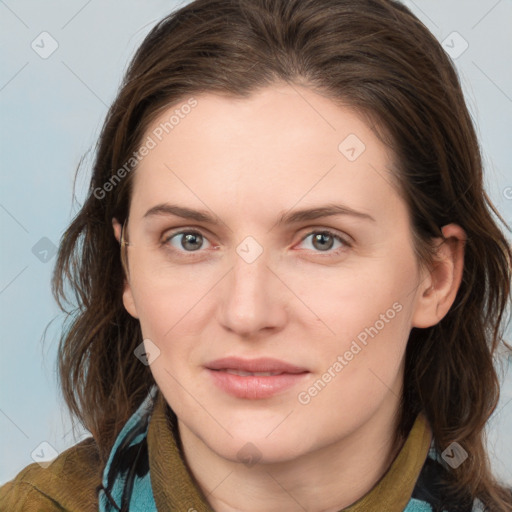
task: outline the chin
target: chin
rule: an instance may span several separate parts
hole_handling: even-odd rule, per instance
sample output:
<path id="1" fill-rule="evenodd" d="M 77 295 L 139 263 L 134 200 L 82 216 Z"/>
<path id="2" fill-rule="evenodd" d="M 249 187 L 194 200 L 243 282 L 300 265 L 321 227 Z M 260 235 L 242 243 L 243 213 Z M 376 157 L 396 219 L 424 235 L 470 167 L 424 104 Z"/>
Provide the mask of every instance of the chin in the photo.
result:
<path id="1" fill-rule="evenodd" d="M 308 450 L 311 440 L 304 428 L 300 428 L 292 422 L 286 427 L 278 424 L 287 415 L 281 415 L 278 420 L 274 417 L 271 421 L 255 418 L 250 422 L 246 416 L 244 421 L 237 422 L 227 419 L 225 424 L 229 425 L 228 430 L 231 435 L 216 435 L 210 430 L 201 432 L 204 426 L 200 426 L 195 432 L 210 449 L 226 459 L 235 462 L 241 462 L 249 466 L 257 462 L 267 464 L 286 462 L 294 459 Z"/>
<path id="2" fill-rule="evenodd" d="M 271 442 L 269 439 L 255 439 L 251 441 L 244 438 L 235 438 L 229 443 L 216 443 L 209 448 L 220 456 L 230 461 L 243 464 L 250 468 L 256 464 L 272 464 L 289 462 L 295 459 L 303 453 L 304 449 L 303 444 L 297 441 L 289 440 L 287 442 L 282 438 L 277 438 Z M 301 453 L 296 452 L 299 445 L 301 448 Z"/>

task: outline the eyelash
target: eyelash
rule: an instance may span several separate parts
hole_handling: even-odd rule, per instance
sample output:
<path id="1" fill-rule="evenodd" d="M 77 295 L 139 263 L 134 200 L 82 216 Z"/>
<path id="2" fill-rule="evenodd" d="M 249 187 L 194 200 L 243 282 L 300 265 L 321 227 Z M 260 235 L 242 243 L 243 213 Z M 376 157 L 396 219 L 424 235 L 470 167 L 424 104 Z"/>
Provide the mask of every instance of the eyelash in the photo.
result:
<path id="1" fill-rule="evenodd" d="M 196 229 L 184 230 L 182 229 L 175 232 L 171 232 L 162 239 L 161 244 L 165 249 L 175 254 L 177 253 L 184 258 L 195 258 L 200 251 L 201 250 L 189 252 L 176 249 L 170 246 L 169 242 L 178 235 L 183 235 L 187 234 L 200 235 L 207 240 L 207 237 L 200 231 Z M 328 229 L 317 229 L 310 232 L 303 237 L 300 242 L 304 242 L 309 236 L 317 234 L 322 234 L 327 235 L 342 243 L 345 247 L 338 248 L 337 250 L 331 250 L 325 251 L 326 256 L 338 255 L 347 249 L 352 247 L 350 242 L 336 233 Z M 313 251 L 321 255 L 323 251 Z"/>

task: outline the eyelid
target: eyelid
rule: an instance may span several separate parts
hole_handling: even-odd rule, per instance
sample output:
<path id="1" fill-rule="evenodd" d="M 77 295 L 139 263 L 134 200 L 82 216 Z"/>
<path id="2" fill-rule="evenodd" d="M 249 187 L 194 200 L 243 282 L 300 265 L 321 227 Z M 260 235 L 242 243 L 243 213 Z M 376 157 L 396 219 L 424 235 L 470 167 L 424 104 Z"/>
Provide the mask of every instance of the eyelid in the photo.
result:
<path id="1" fill-rule="evenodd" d="M 305 235 L 301 238 L 301 242 L 302 241 L 309 236 L 313 234 L 318 234 L 325 233 L 330 235 L 342 241 L 345 245 L 351 246 L 354 242 L 353 238 L 349 235 L 343 232 L 339 232 L 339 231 L 333 228 L 316 226 L 306 228 Z"/>

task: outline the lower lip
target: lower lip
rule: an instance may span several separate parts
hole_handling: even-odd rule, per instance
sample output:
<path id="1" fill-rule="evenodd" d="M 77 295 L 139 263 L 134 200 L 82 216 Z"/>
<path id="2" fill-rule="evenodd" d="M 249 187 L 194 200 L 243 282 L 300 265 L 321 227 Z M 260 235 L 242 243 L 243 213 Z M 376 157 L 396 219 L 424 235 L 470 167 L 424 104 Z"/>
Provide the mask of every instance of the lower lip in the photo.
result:
<path id="1" fill-rule="evenodd" d="M 213 370 L 207 369 L 212 377 L 215 384 L 221 389 L 229 394 L 238 398 L 251 399 L 262 399 L 271 397 L 292 387 L 298 384 L 310 372 L 305 372 L 296 374 L 286 373 L 273 376 L 241 376 L 233 374 L 220 370 Z"/>

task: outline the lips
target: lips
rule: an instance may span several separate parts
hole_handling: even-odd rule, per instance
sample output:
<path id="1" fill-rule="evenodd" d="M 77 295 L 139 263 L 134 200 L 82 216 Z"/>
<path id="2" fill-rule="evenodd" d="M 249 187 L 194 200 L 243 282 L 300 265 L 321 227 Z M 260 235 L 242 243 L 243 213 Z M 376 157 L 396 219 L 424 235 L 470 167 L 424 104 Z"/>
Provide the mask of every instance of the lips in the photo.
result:
<path id="1" fill-rule="evenodd" d="M 245 359 L 229 357 L 212 361 L 205 366 L 213 381 L 220 389 L 229 394 L 238 398 L 251 399 L 260 399 L 267 398 L 284 391 L 297 384 L 310 372 L 306 369 L 286 362 L 271 358 Z"/>
<path id="2" fill-rule="evenodd" d="M 307 369 L 284 362 L 276 359 L 270 358 L 244 359 L 233 357 L 227 357 L 210 362 L 205 366 L 209 369 L 214 370 L 232 370 L 250 373 L 273 373 L 278 374 L 285 373 L 296 374 L 309 371 Z"/>

